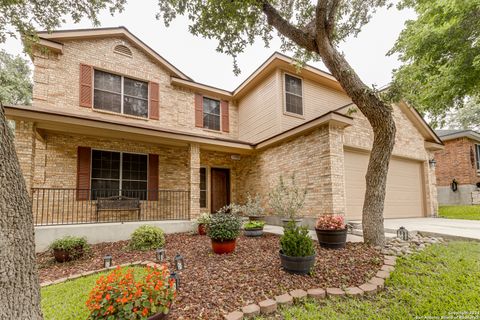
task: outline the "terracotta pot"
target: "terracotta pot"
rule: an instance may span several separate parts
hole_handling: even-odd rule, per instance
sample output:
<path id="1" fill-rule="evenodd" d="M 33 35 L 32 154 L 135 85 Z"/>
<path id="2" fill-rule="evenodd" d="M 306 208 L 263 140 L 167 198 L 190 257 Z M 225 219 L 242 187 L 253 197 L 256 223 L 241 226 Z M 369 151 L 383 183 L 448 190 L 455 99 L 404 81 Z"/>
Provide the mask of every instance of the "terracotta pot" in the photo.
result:
<path id="1" fill-rule="evenodd" d="M 77 258 L 83 255 L 83 247 L 79 247 L 71 250 L 55 249 L 53 249 L 53 254 L 56 261 L 62 263 L 70 261 L 75 257 Z"/>
<path id="2" fill-rule="evenodd" d="M 315 259 L 316 255 L 309 256 L 303 257 L 294 257 L 288 256 L 283 254 L 281 249 L 279 253 L 280 256 L 281 264 L 284 269 L 289 272 L 299 274 L 308 274 L 313 267 L 315 263 Z"/>
<path id="3" fill-rule="evenodd" d="M 198 224 L 198 234 L 201 235 L 206 235 L 206 225 L 202 223 L 200 224 Z"/>
<path id="4" fill-rule="evenodd" d="M 323 230 L 314 228 L 316 232 L 318 241 L 321 247 L 333 249 L 338 249 L 346 247 L 347 231 L 348 229 L 346 228 L 342 230 Z"/>
<path id="5" fill-rule="evenodd" d="M 217 254 L 227 254 L 233 252 L 235 249 L 236 243 L 236 239 L 234 240 L 218 241 L 213 239 L 211 240 L 212 244 L 212 247 L 213 251 Z"/>

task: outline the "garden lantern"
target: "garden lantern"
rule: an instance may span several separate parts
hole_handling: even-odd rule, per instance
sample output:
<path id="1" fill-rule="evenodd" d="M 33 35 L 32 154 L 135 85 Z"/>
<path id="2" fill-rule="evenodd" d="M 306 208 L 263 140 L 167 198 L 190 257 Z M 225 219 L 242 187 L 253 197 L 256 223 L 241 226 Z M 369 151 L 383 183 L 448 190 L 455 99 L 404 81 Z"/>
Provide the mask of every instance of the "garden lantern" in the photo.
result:
<path id="1" fill-rule="evenodd" d="M 434 158 L 429 160 L 429 164 L 431 168 L 435 168 L 436 166 L 436 161 Z"/>
<path id="2" fill-rule="evenodd" d="M 166 250 L 161 248 L 160 248 L 156 250 L 156 258 L 158 262 L 164 262 L 166 258 Z"/>
<path id="3" fill-rule="evenodd" d="M 110 255 L 105 255 L 103 259 L 104 261 L 104 268 L 110 268 L 112 265 L 112 256 Z"/>
<path id="4" fill-rule="evenodd" d="M 175 290 L 178 290 L 180 286 L 180 279 L 179 275 L 175 272 L 171 272 L 170 277 L 170 279 L 173 279 L 175 283 Z"/>
<path id="5" fill-rule="evenodd" d="M 179 254 L 177 254 L 174 259 L 174 261 L 175 267 L 177 271 L 180 271 L 184 269 L 184 261 L 183 257 Z"/>
<path id="6" fill-rule="evenodd" d="M 397 237 L 403 240 L 407 241 L 409 238 L 409 234 L 407 229 L 402 226 L 397 230 Z"/>

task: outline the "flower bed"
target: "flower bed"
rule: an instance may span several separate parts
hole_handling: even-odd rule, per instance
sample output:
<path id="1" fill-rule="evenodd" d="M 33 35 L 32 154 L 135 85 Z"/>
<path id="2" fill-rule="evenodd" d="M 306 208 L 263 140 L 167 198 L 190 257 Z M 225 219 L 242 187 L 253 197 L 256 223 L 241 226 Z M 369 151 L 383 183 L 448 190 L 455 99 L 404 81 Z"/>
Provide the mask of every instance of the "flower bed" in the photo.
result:
<path id="1" fill-rule="evenodd" d="M 301 289 L 357 286 L 372 278 L 383 264 L 383 256 L 376 250 L 359 243 L 348 243 L 346 249 L 334 250 L 321 249 L 315 242 L 317 256 L 316 263 L 311 276 L 304 276 L 289 274 L 281 269 L 279 254 L 279 236 L 267 234 L 260 238 L 239 237 L 235 252 L 228 255 L 213 255 L 208 237 L 188 234 L 166 235 L 166 246 L 169 268 L 173 269 L 173 257 L 179 252 L 185 259 L 186 269 L 180 272 L 181 286 L 171 311 L 172 319 L 222 319 L 224 314 L 242 307 L 247 304 L 260 301 L 293 289 Z M 145 260 L 155 261 L 155 251 L 128 251 L 128 240 L 114 243 L 93 245 L 89 256 L 76 261 L 63 264 L 54 263 L 49 255 L 45 253 L 38 255 L 39 270 L 41 282 L 53 280 L 86 271 L 101 269 L 103 265 L 103 256 L 108 253 L 112 255 L 114 264 L 121 264 L 134 261 Z"/>

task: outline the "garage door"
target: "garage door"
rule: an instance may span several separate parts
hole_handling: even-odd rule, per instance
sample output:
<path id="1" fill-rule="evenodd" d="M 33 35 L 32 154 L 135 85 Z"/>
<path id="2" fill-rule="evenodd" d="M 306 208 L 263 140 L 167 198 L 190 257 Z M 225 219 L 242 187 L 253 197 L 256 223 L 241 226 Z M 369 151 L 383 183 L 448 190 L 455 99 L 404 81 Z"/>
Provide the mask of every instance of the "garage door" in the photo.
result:
<path id="1" fill-rule="evenodd" d="M 387 179 L 387 186 L 384 215 L 384 218 L 424 217 L 424 196 L 422 184 L 422 166 L 421 162 L 392 158 Z M 365 190 L 365 176 L 368 164 L 369 154 L 351 151 L 345 151 L 345 173 L 347 210 L 346 215 L 349 220 L 357 219 L 361 219 Z"/>

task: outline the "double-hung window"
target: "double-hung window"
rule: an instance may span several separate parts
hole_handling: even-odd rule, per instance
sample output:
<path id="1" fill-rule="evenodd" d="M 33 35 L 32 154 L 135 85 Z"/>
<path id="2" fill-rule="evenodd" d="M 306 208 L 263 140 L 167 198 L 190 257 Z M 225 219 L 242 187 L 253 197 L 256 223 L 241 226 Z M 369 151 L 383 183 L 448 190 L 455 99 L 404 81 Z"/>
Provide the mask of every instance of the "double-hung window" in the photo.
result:
<path id="1" fill-rule="evenodd" d="M 477 171 L 480 172 L 480 144 L 476 144 L 475 146 L 476 152 L 476 163 Z"/>
<path id="2" fill-rule="evenodd" d="M 292 114 L 303 115 L 303 96 L 302 83 L 302 79 L 292 76 L 288 74 L 285 74 L 285 111 Z"/>
<path id="3" fill-rule="evenodd" d="M 98 70 L 94 70 L 94 108 L 108 111 L 130 115 L 147 118 L 148 116 L 148 83 L 114 74 Z"/>
<path id="4" fill-rule="evenodd" d="M 148 159 L 146 154 L 137 154 L 97 150 L 92 150 L 91 181 L 92 199 L 117 195 L 123 195 L 129 197 L 139 198 L 142 200 L 146 200 Z"/>
<path id="5" fill-rule="evenodd" d="M 220 131 L 220 101 L 218 100 L 203 97 L 203 127 L 207 129 L 215 130 Z"/>

